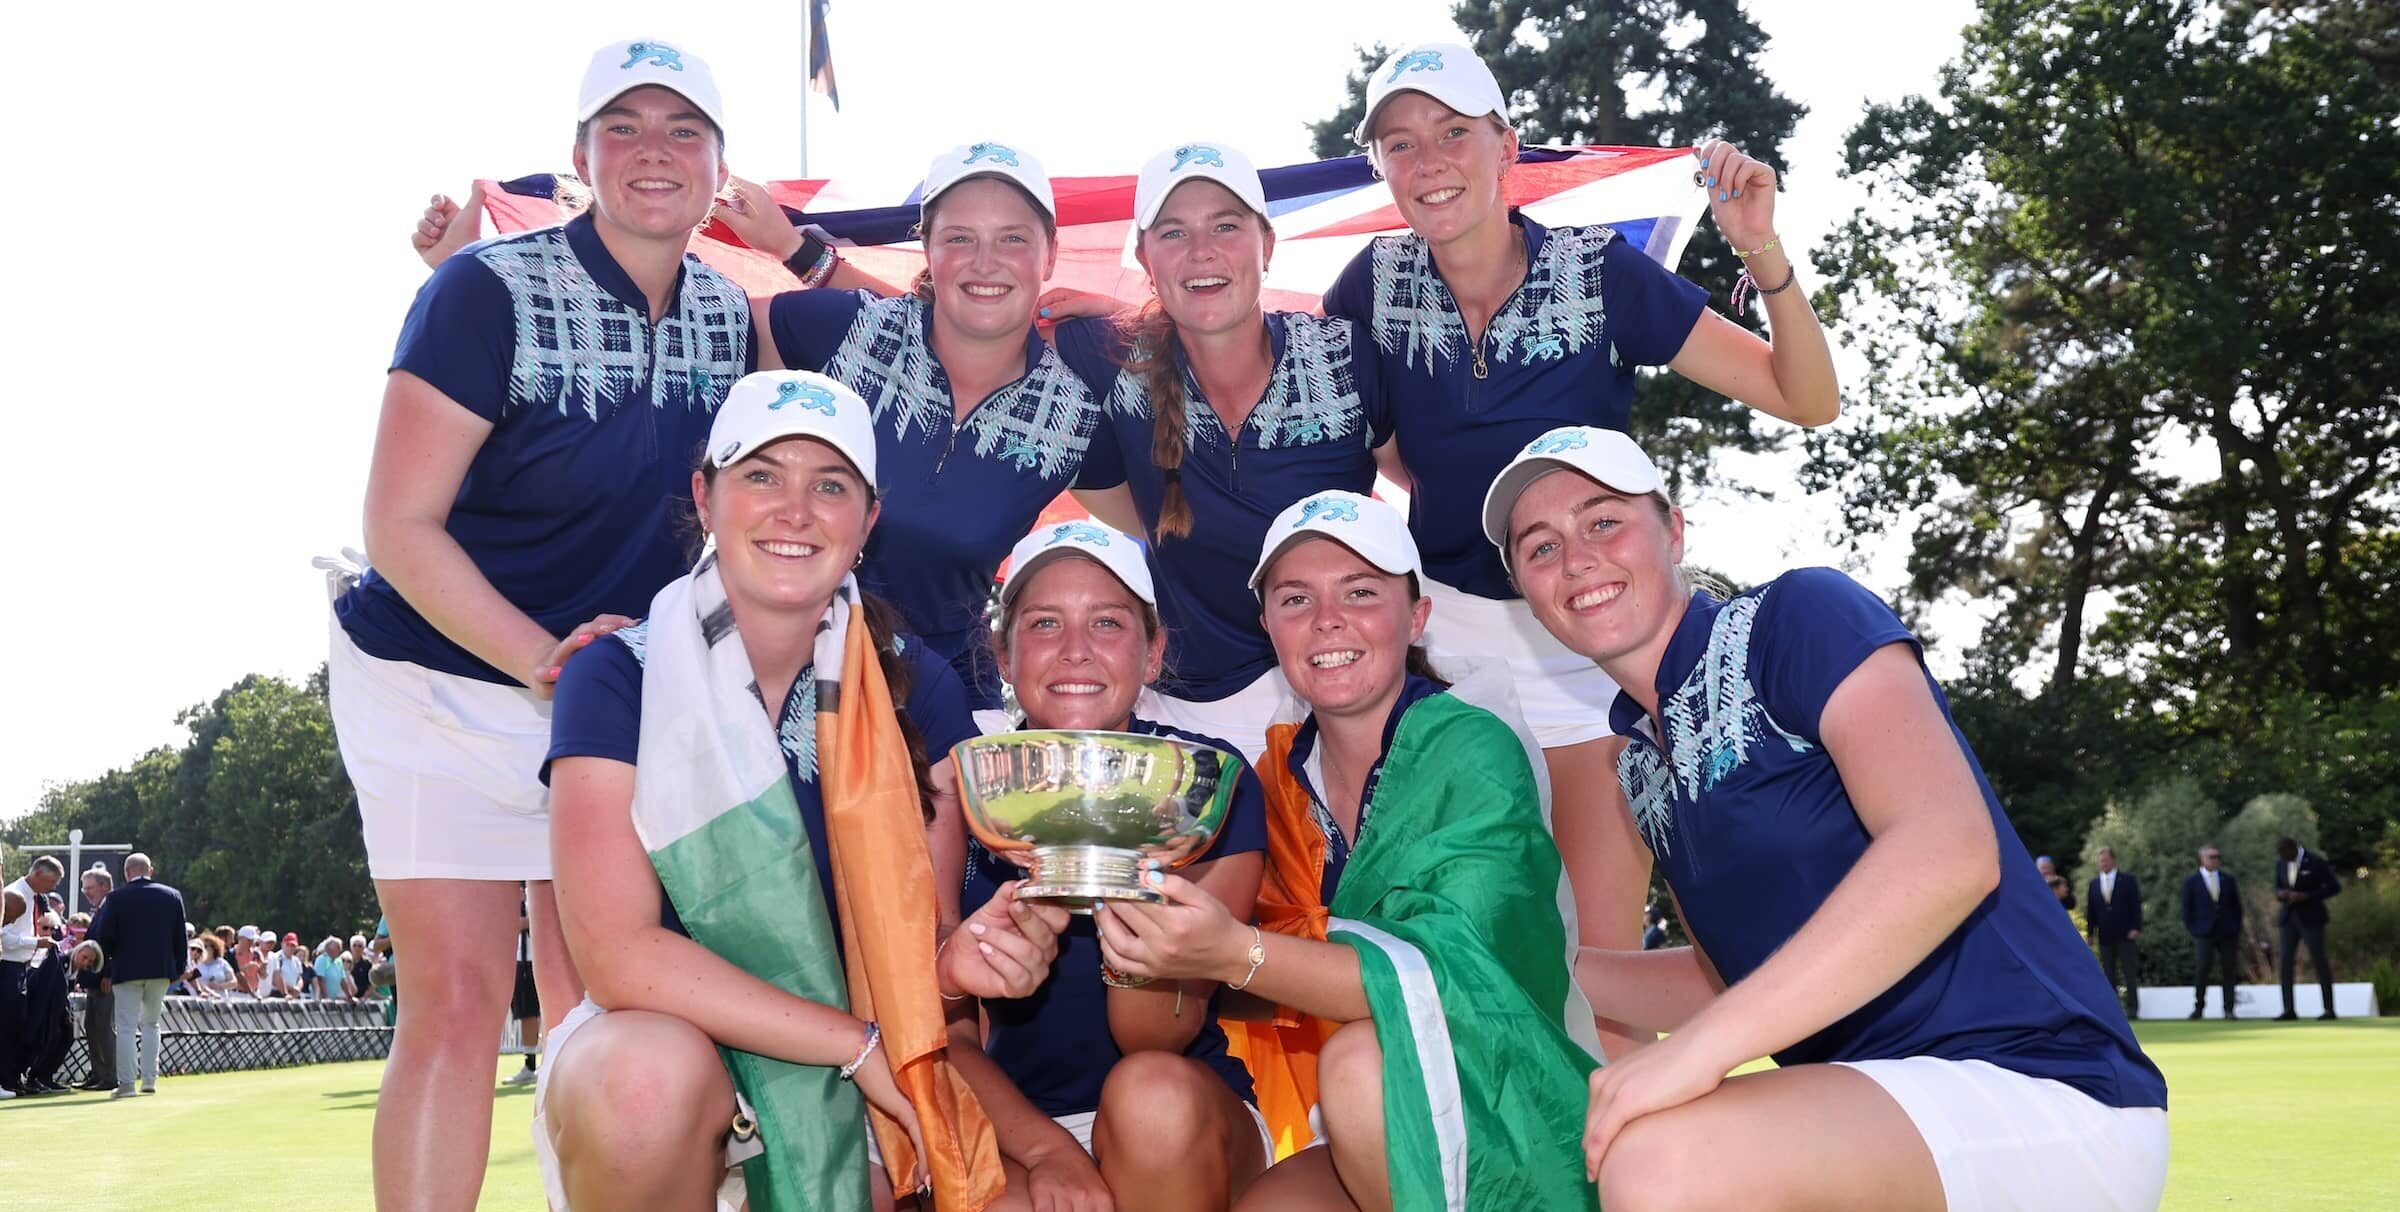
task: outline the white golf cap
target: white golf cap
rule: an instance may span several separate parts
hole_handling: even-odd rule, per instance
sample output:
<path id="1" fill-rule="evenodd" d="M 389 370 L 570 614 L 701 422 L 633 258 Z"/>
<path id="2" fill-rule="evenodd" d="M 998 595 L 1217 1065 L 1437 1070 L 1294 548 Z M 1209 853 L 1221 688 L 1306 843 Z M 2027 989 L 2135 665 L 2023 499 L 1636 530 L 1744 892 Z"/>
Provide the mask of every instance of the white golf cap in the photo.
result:
<path id="1" fill-rule="evenodd" d="M 1308 496 L 1282 511 L 1269 526 L 1249 586 L 1258 592 L 1275 560 L 1290 548 L 1311 536 L 1322 536 L 1338 542 L 1375 567 L 1389 574 L 1422 576 L 1421 558 L 1403 516 L 1393 507 L 1368 496 L 1349 491 L 1329 490 Z"/>
<path id="2" fill-rule="evenodd" d="M 929 208 L 937 196 L 960 182 L 982 177 L 1000 177 L 1012 181 L 1031 193 L 1047 216 L 1055 221 L 1057 211 L 1050 183 L 1041 162 L 1028 151 L 994 141 L 980 141 L 955 147 L 935 157 L 927 171 L 920 200 L 920 209 Z"/>
<path id="3" fill-rule="evenodd" d="M 1471 49 L 1455 43 L 1420 43 L 1401 49 L 1379 66 L 1369 81 L 1364 114 L 1352 137 L 1361 147 L 1371 145 L 1372 126 L 1379 109 L 1394 94 L 1411 91 L 1423 93 L 1464 116 L 1505 115 L 1505 97 L 1489 69 Z"/>
<path id="4" fill-rule="evenodd" d="M 1664 491 L 1665 480 L 1655 465 L 1629 436 L 1620 431 L 1589 426 L 1569 426 L 1550 430 L 1531 443 L 1503 468 L 1489 488 L 1483 510 L 1483 531 L 1507 562 L 1509 518 L 1516 501 L 1533 482 L 1553 472 L 1572 469 L 1623 495 L 1638 496 Z"/>
<path id="5" fill-rule="evenodd" d="M 1155 588 L 1139 542 L 1132 537 L 1092 519 L 1063 522 L 1038 527 L 1011 548 L 1008 571 L 1000 587 L 1000 603 L 1005 607 L 1035 570 L 1058 559 L 1078 556 L 1100 563 L 1145 604 L 1156 606 Z"/>
<path id="6" fill-rule="evenodd" d="M 259 929 L 254 925 L 243 925 L 237 932 L 237 938 L 241 940 L 256 940 L 259 936 Z"/>
<path id="7" fill-rule="evenodd" d="M 578 122 L 587 121 L 625 92 L 648 85 L 662 86 L 690 100 L 723 136 L 726 130 L 721 97 L 708 63 L 673 44 L 653 37 L 610 43 L 595 52 L 584 74 L 579 95 Z"/>
<path id="8" fill-rule="evenodd" d="M 818 373 L 802 371 L 762 371 L 745 376 L 734 385 L 716 412 L 705 453 L 710 463 L 721 469 L 786 436 L 820 438 L 845 456 L 871 488 L 876 478 L 876 441 L 867 405 L 854 391 L 838 381 Z"/>
<path id="9" fill-rule="evenodd" d="M 1188 141 L 1158 154 L 1144 164 L 1138 176 L 1134 204 L 1135 229 L 1149 229 L 1173 189 L 1189 180 L 1211 179 L 1226 187 L 1245 205 L 1263 217 L 1268 212 L 1262 181 L 1252 161 L 1236 148 L 1221 142 Z"/>

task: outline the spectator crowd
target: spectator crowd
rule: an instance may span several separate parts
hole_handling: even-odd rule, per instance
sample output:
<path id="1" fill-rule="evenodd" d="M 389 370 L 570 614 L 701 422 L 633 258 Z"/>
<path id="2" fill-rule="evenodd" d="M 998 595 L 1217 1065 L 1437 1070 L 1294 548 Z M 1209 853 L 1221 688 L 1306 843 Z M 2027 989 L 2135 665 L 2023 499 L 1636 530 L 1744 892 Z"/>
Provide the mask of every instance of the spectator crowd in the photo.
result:
<path id="1" fill-rule="evenodd" d="M 60 887 L 67 873 L 57 857 L 39 856 L 0 896 L 0 1100 L 67 1090 L 57 1079 L 75 1036 L 70 989 L 84 993 L 82 1034 L 87 1041 L 92 1073 L 78 1088 L 128 1097 L 156 1092 L 164 1000 L 171 995 L 211 1001 L 280 999 L 353 1002 L 383 996 L 373 977 L 390 944 L 386 937 L 327 935 L 310 948 L 299 933 L 246 924 L 203 930 L 191 921 L 180 892 L 156 879 L 150 857 L 136 852 L 123 860 L 124 884 L 99 863 L 80 875 L 81 908 L 70 915 Z"/>

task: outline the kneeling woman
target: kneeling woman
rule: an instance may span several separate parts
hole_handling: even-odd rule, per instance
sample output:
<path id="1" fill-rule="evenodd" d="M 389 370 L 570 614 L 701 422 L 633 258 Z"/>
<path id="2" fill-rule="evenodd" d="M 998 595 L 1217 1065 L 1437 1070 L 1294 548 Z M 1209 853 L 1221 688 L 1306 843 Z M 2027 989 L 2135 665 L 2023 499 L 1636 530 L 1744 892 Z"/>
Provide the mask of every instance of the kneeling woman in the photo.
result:
<path id="1" fill-rule="evenodd" d="M 1399 513 L 1358 493 L 1326 491 L 1298 501 L 1270 526 L 1252 582 L 1282 671 L 1311 712 L 1303 723 L 1272 728 L 1263 773 L 1269 802 L 1267 879 L 1259 897 L 1263 933 L 1182 878 L 1156 875 L 1169 905 L 1113 907 L 1103 953 L 1113 968 L 1138 977 L 1219 979 L 1278 1006 L 1272 1030 L 1245 1030 L 1245 1056 L 1259 1082 L 1297 1091 L 1330 1147 L 1303 1150 L 1276 1165 L 1245 1194 L 1242 1209 L 1590 1208 L 1574 1123 L 1594 1059 L 1568 1032 L 1590 1012 L 1572 992 L 1559 899 L 1560 858 L 1545 827 L 1529 757 L 1507 724 L 1434 680 L 1417 646 L 1432 604 L 1419 593 L 1420 560 Z"/>
<path id="2" fill-rule="evenodd" d="M 1272 1157 L 1248 1077 L 1216 1022 L 1217 981 L 1151 981 L 1114 972 L 1103 963 L 1101 938 L 1121 921 L 1104 908 L 1066 929 L 1050 979 L 1029 998 L 985 1001 L 982 1045 L 995 1069 L 961 1061 L 991 1116 L 1012 1171 L 1021 1166 L 1032 1208 L 1097 1206 L 1223 1212 Z M 1131 714 L 1137 695 L 1159 672 L 1165 648 L 1151 577 L 1136 539 L 1091 521 L 1039 528 L 1015 547 L 1003 586 L 995 650 L 1030 728 L 1089 729 L 1177 737 L 1236 753 L 1222 740 L 1160 725 Z M 1242 767 L 1228 813 L 1210 848 L 1182 872 L 1186 878 L 1248 921 L 1261 877 L 1265 806 L 1256 774 Z M 1015 869 L 970 839 L 964 902 L 971 909 L 998 895 Z M 974 1022 L 961 1023 L 961 1058 L 974 1041 Z"/>
<path id="3" fill-rule="evenodd" d="M 946 760 L 927 766 L 922 741 L 943 747 L 971 734 L 962 690 L 945 661 L 891 630 L 889 610 L 860 597 L 850 571 L 877 516 L 874 439 L 863 401 L 836 382 L 814 374 L 771 372 L 744 377 L 719 409 L 691 493 L 714 550 L 654 599 L 647 621 L 594 642 L 560 677 L 550 756 L 558 898 L 569 947 L 582 965 L 591 998 L 550 1031 L 534 1126 L 553 1208 L 701 1208 L 739 1160 L 755 1207 L 860 1209 L 890 1205 L 888 1190 L 871 1197 L 868 1156 L 876 1144 L 903 1192 L 929 1182 L 941 1208 L 981 1209 L 998 1198 L 1003 1180 L 989 1124 L 946 1062 L 943 996 L 1023 994 L 1044 977 L 1065 913 L 1001 894 L 963 926 L 974 944 L 936 948 L 938 931 L 954 918 L 960 851 L 954 777 Z"/>
<path id="4" fill-rule="evenodd" d="M 1610 724 L 1632 740 L 1619 766 L 1629 803 L 1696 946 L 1649 952 L 1585 951 L 1581 975 L 1599 1013 L 1671 1036 L 1595 1076 L 1588 1115 L 1587 1156 L 1609 1210 L 1726 1206 L 1863 1207 L 1918 1209 L 2155 1208 L 2168 1159 L 2164 1080 L 2136 1043 L 2112 990 L 2040 879 L 1923 665 L 1917 643 L 1882 600 L 1830 569 L 1797 569 L 1725 602 L 1690 590 L 1677 573 L 1685 531 L 1652 463 L 1622 432 L 1572 426 L 1544 433 L 1499 474 L 1487 496 L 1483 523 L 1537 619 L 1565 645 L 1597 662 L 1622 688 Z M 1726 1080 L 1731 1068 L 1768 1054 L 1781 1068 Z"/>

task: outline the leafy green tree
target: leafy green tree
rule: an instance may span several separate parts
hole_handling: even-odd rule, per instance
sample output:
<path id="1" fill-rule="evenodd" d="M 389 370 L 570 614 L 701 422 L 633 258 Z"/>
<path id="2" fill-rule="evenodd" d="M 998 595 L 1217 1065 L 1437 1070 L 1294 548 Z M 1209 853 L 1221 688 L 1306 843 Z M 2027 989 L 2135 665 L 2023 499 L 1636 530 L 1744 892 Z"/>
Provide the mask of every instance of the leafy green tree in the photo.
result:
<path id="1" fill-rule="evenodd" d="M 2055 832 L 2069 808 L 2139 784 L 2126 767 L 2188 777 L 2226 801 L 2290 789 L 2317 804 L 2335 857 L 2361 859 L 2391 807 L 2392 769 L 2371 729 L 2400 677 L 2399 585 L 2400 355 L 2400 30 L 2387 3 L 2204 3 L 2200 0 L 1987 0 L 1935 93 L 1872 108 L 1848 139 L 1848 168 L 1882 205 L 1853 219 L 1821 255 L 1844 342 L 1867 358 L 1871 373 L 1848 392 L 1852 422 L 1812 434 L 1805 483 L 1841 494 L 1846 539 L 1862 544 L 1897 528 L 1910 536 L 1910 604 L 1963 595 L 1991 620 L 1969 655 L 1974 693 L 2023 716 L 2014 743 L 1985 747 L 1986 766 L 2023 825 Z M 2058 758 L 2106 747 L 2086 768 Z"/>
<path id="2" fill-rule="evenodd" d="M 1755 65 L 1768 39 L 1734 0 L 1467 0 L 1452 10 L 1466 41 L 1488 63 L 1509 102 L 1509 117 L 1525 144 L 1676 145 L 1717 136 L 1774 165 L 1805 107 L 1782 95 Z M 1786 436 L 1779 423 L 1754 428 L 1747 407 L 1667 374 L 1646 380 L 1636 398 L 1634 430 L 1683 483 L 1706 480 L 1711 449 L 1759 450 L 1774 447 Z M 1379 44 L 1361 50 L 1361 67 L 1349 77 L 1346 103 L 1333 116 L 1310 124 L 1316 153 L 1327 158 L 1359 153 L 1350 135 L 1363 115 L 1367 77 L 1394 48 Z M 1712 225 L 1703 222 L 1685 252 L 1679 271 L 1711 291 L 1713 306 L 1732 316 L 1729 294 L 1741 267 Z"/>
<path id="3" fill-rule="evenodd" d="M 2236 728 L 2258 685 L 2289 685 L 2337 697 L 2383 688 L 2400 673 L 2385 644 L 2360 652 L 2348 627 L 2387 618 L 2355 605 L 2393 577 L 2395 371 L 2400 371 L 2400 206 L 2400 94 L 2357 38 L 2333 37 L 2302 13 L 2147 0 L 1988 0 L 1937 95 L 1874 108 L 1849 138 L 1849 168 L 1898 214 L 1858 216 L 1822 260 L 1874 366 L 1863 392 L 1876 422 L 1819 437 L 1811 483 L 1844 491 L 1854 533 L 1918 524 L 1911 586 L 1922 594 L 1962 588 L 1996 603 L 2019 639 L 1986 655 L 2029 671 L 2046 652 L 2045 686 L 2070 686 L 2094 655 L 2137 676 L 2144 692 L 2227 709 Z"/>
<path id="4" fill-rule="evenodd" d="M 181 747 L 155 749 L 123 768 L 48 790 L 36 811 L 0 829 L 9 842 L 53 841 L 77 826 L 94 838 L 129 841 L 156 859 L 162 878 L 182 889 L 198 923 L 265 920 L 304 930 L 349 931 L 377 915 L 352 791 L 338 758 L 321 670 L 304 685 L 254 674 L 177 717 L 190 734 Z"/>

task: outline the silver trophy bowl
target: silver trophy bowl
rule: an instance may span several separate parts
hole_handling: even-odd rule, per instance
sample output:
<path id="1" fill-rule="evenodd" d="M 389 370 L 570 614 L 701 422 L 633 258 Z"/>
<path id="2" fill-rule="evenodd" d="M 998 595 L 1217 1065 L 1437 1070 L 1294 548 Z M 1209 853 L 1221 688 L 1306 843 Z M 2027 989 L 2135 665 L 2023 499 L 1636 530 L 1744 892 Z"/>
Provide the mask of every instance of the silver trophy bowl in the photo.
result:
<path id="1" fill-rule="evenodd" d="M 1056 901 L 1081 914 L 1103 899 L 1160 903 L 1164 898 L 1141 882 L 1145 859 L 1176 868 L 1204 852 L 1223 823 L 1243 761 L 1238 754 L 1169 737 L 1103 731 L 1031 730 L 969 739 L 951 749 L 969 827 L 985 848 L 1028 869 L 1018 896 Z"/>

